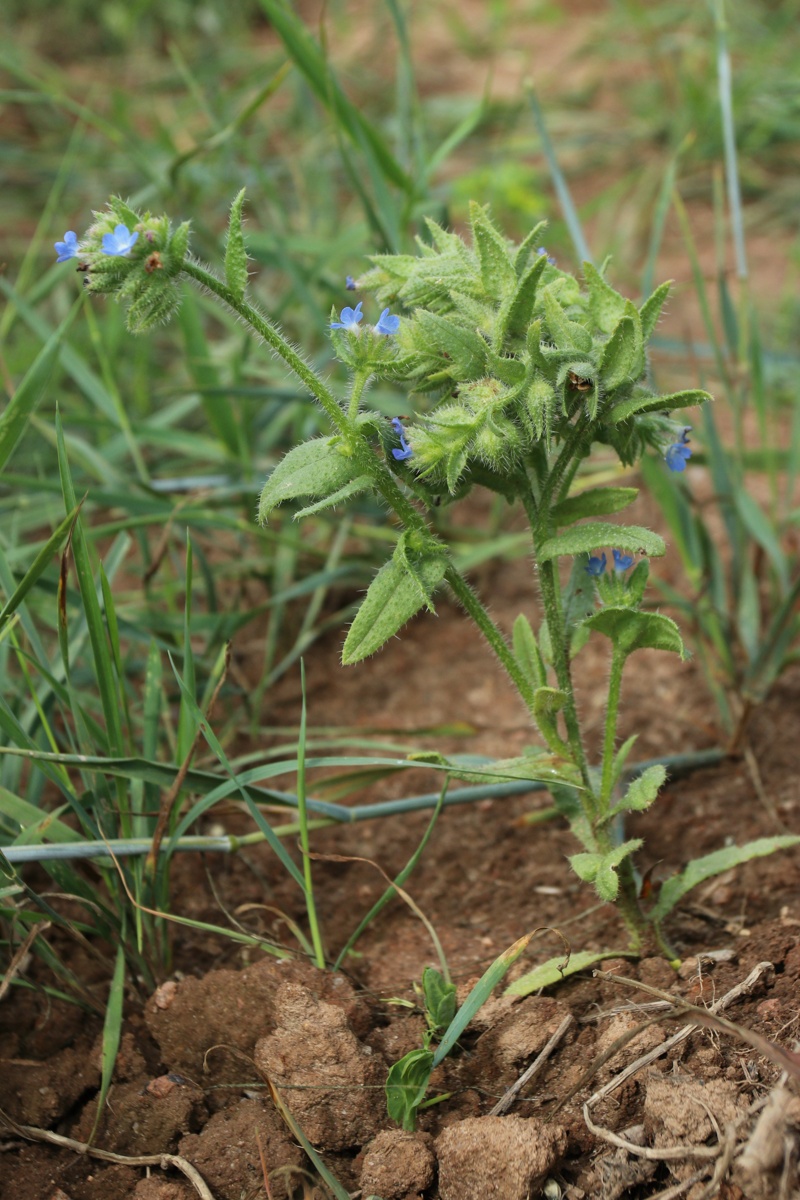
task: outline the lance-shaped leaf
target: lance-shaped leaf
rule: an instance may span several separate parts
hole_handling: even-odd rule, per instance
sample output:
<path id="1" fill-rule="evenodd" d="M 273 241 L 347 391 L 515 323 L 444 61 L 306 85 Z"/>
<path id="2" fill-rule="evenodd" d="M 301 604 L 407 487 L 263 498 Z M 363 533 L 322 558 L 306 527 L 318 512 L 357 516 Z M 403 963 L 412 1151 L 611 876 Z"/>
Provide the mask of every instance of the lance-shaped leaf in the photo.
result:
<path id="1" fill-rule="evenodd" d="M 538 559 L 545 561 L 561 556 L 570 556 L 585 553 L 590 554 L 597 550 L 610 546 L 632 554 L 642 554 L 648 557 L 659 557 L 665 553 L 666 547 L 661 537 L 643 527 L 635 526 L 620 526 L 603 522 L 591 522 L 570 529 L 554 537 L 546 539 L 538 549 Z"/>
<path id="2" fill-rule="evenodd" d="M 703 881 L 757 857 L 765 856 L 782 849 L 787 849 L 800 844 L 800 836 L 785 835 L 758 839 L 741 846 L 730 846 L 690 862 L 683 871 L 673 876 L 662 885 L 657 904 L 650 914 L 651 919 L 657 922 L 662 920 L 670 912 L 686 893 Z"/>
<path id="3" fill-rule="evenodd" d="M 312 440 L 295 447 L 282 458 L 269 477 L 262 491 L 259 505 L 258 520 L 265 524 L 272 510 L 284 501 L 302 496 L 330 496 L 360 477 L 356 461 L 342 453 L 341 442 L 336 438 L 322 438 Z"/>
<path id="4" fill-rule="evenodd" d="M 515 942 L 494 961 L 475 985 L 456 1014 L 434 1055 L 433 1065 L 437 1066 L 450 1052 L 470 1022 L 514 963 L 524 951 L 538 930 L 534 930 Z"/>
<path id="5" fill-rule="evenodd" d="M 607 419 L 611 424 L 616 424 L 636 414 L 658 411 L 667 412 L 676 409 L 696 406 L 711 400 L 711 396 L 708 392 L 698 389 L 691 389 L 663 396 L 656 396 L 645 394 L 631 397 L 613 406 L 608 414 Z"/>
<path id="6" fill-rule="evenodd" d="M 524 614 L 520 614 L 515 621 L 513 629 L 513 652 L 518 665 L 528 681 L 533 688 L 544 686 L 547 678 L 545 666 L 533 631 L 528 619 Z"/>
<path id="7" fill-rule="evenodd" d="M 553 284 L 543 290 L 544 308 L 547 330 L 555 346 L 560 350 L 577 350 L 584 354 L 591 351 L 593 342 L 591 334 L 584 326 L 569 319 L 553 293 Z"/>
<path id="8" fill-rule="evenodd" d="M 506 334 L 514 336 L 524 334 L 531 321 L 535 303 L 538 285 L 542 274 L 547 264 L 547 256 L 541 255 L 523 274 L 500 322 L 499 336 L 501 341 Z"/>
<path id="9" fill-rule="evenodd" d="M 503 298 L 512 288 L 516 288 L 517 278 L 507 242 L 494 225 L 483 207 L 473 202 L 470 206 L 470 217 L 474 247 L 478 257 L 482 283 L 487 294 L 497 301 Z"/>
<path id="10" fill-rule="evenodd" d="M 336 491 L 316 502 L 297 511 L 295 515 L 295 520 L 301 520 L 342 503 L 354 496 L 368 490 L 372 485 L 372 481 L 369 475 L 362 475 L 350 481 Z"/>
<path id="11" fill-rule="evenodd" d="M 619 322 L 604 348 L 600 366 L 600 371 L 603 384 L 606 390 L 610 391 L 629 380 L 638 378 L 642 368 L 637 370 L 641 345 L 641 333 L 630 315 L 626 315 Z"/>
<path id="12" fill-rule="evenodd" d="M 636 851 L 643 843 L 643 839 L 630 839 L 604 855 L 596 853 L 581 853 L 571 856 L 569 860 L 578 877 L 585 881 L 593 883 L 598 894 L 602 900 L 609 902 L 616 899 L 619 888 L 619 880 L 616 869 L 624 859 Z"/>
<path id="13" fill-rule="evenodd" d="M 666 768 L 661 764 L 654 764 L 646 769 L 631 782 L 623 798 L 616 803 L 608 814 L 607 821 L 621 812 L 636 811 L 645 811 L 656 799 L 659 791 L 663 785 L 667 775 Z"/>
<path id="14" fill-rule="evenodd" d="M 583 273 L 589 289 L 589 309 L 597 326 L 603 333 L 611 334 L 625 313 L 626 299 L 611 287 L 596 268 L 590 262 L 583 262 Z"/>
<path id="15" fill-rule="evenodd" d="M 639 649 L 648 648 L 670 651 L 679 654 L 682 659 L 687 657 L 678 627 L 672 619 L 661 614 L 641 612 L 631 608 L 607 606 L 586 619 L 585 626 L 595 630 L 608 637 L 617 649 L 628 655 Z"/>
<path id="16" fill-rule="evenodd" d="M 611 514 L 623 509 L 635 500 L 639 489 L 630 487 L 596 487 L 569 497 L 555 506 L 552 513 L 556 525 L 564 526 L 586 518 Z"/>
<path id="17" fill-rule="evenodd" d="M 648 341 L 654 329 L 659 317 L 664 303 L 672 285 L 672 281 L 667 281 L 659 286 L 643 304 L 639 311 L 644 342 Z"/>
<path id="18" fill-rule="evenodd" d="M 519 996 L 523 997 L 560 982 L 571 975 L 584 971 L 595 963 L 612 958 L 637 958 L 638 953 L 626 950 L 606 950 L 604 951 L 582 951 L 571 955 L 567 963 L 563 956 L 551 958 L 516 980 L 505 990 L 504 995 Z"/>
<path id="19" fill-rule="evenodd" d="M 427 1021 L 432 1032 L 437 1034 L 445 1030 L 454 1018 L 457 1006 L 456 987 L 453 983 L 445 979 L 441 972 L 429 966 L 424 968 L 422 976 L 422 987 Z"/>
<path id="20" fill-rule="evenodd" d="M 474 331 L 466 328 L 449 319 L 419 308 L 415 315 L 413 333 L 415 345 L 421 350 L 426 351 L 442 359 L 446 373 L 456 380 L 476 379 L 485 371 L 487 347 L 481 336 Z"/>
<path id="21" fill-rule="evenodd" d="M 393 558 L 381 568 L 370 586 L 350 628 L 342 652 L 342 661 L 345 666 L 357 663 L 377 651 L 392 637 L 424 606 L 432 609 L 431 597 L 434 590 L 442 581 L 447 567 L 447 560 L 444 554 L 437 551 L 418 555 L 398 553 L 399 545 Z"/>

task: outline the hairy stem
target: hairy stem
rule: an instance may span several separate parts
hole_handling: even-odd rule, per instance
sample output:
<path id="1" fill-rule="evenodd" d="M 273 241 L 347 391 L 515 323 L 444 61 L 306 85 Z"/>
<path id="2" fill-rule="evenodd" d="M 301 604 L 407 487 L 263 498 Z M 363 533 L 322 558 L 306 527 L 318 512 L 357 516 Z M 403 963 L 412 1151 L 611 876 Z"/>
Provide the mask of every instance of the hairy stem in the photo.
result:
<path id="1" fill-rule="evenodd" d="M 622 676 L 625 659 L 625 654 L 615 646 L 612 655 L 606 716 L 602 766 L 602 779 L 600 797 L 601 816 L 605 815 L 609 807 L 613 785 L 613 775 L 614 755 Z"/>

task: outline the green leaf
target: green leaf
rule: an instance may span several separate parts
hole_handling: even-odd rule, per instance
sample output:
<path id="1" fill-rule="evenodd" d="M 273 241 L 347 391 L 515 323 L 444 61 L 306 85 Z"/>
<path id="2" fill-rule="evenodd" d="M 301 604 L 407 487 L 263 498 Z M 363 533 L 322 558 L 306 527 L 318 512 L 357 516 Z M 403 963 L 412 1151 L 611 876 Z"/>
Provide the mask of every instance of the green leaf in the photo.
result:
<path id="1" fill-rule="evenodd" d="M 517 287 L 517 277 L 511 257 L 509 245 L 490 219 L 486 209 L 471 201 L 470 206 L 470 219 L 475 250 L 479 259 L 481 278 L 486 294 L 496 300 L 500 300 L 509 290 Z"/>
<path id="2" fill-rule="evenodd" d="M 501 333 L 521 336 L 526 330 L 532 318 L 539 281 L 547 263 L 547 255 L 541 255 L 524 273 L 519 281 L 516 292 L 511 300 Z"/>
<path id="3" fill-rule="evenodd" d="M 692 861 L 679 873 L 673 876 L 662 885 L 657 903 L 650 914 L 651 920 L 659 922 L 670 912 L 686 893 L 705 880 L 755 858 L 769 855 L 779 850 L 793 847 L 800 844 L 800 836 L 786 835 L 758 839 L 741 846 L 727 847 Z"/>
<path id="4" fill-rule="evenodd" d="M 638 378 L 642 371 L 636 371 L 637 359 L 637 328 L 631 316 L 625 316 L 619 322 L 604 348 L 600 365 L 600 372 L 604 388 L 609 392 L 627 381 Z"/>
<path id="5" fill-rule="evenodd" d="M 663 306 L 672 285 L 672 281 L 667 281 L 659 286 L 642 305 L 639 312 L 642 328 L 643 339 L 646 343 L 653 332 L 660 315 Z"/>
<path id="6" fill-rule="evenodd" d="M 553 293 L 553 284 L 543 290 L 544 309 L 548 333 L 559 350 L 577 350 L 584 354 L 590 352 L 593 344 L 591 333 L 582 325 L 569 319 Z"/>
<path id="7" fill-rule="evenodd" d="M 626 301 L 624 297 L 610 286 L 595 267 L 589 262 L 584 262 L 582 266 L 589 292 L 589 309 L 597 326 L 603 333 L 611 334 L 625 313 Z"/>
<path id="8" fill-rule="evenodd" d="M 385 1086 L 387 1110 L 390 1118 L 400 1125 L 405 1131 L 415 1131 L 417 1111 L 425 1096 L 434 1064 L 434 1053 L 427 1049 L 416 1049 L 408 1053 L 390 1068 Z"/>
<path id="9" fill-rule="evenodd" d="M 611 950 L 609 951 L 585 951 L 570 955 L 566 962 L 563 956 L 551 958 L 517 980 L 507 988 L 504 994 L 523 997 L 555 984 L 572 975 L 585 970 L 594 964 L 607 959 L 623 957 L 637 958 L 639 954 L 625 950 Z"/>
<path id="10" fill-rule="evenodd" d="M 25 431 L 31 416 L 35 411 L 44 395 L 61 348 L 61 341 L 64 329 L 73 317 L 71 313 L 66 321 L 51 335 L 10 398 L 0 418 L 0 472 L 4 468 Z"/>
<path id="11" fill-rule="evenodd" d="M 677 652 L 683 660 L 687 657 L 678 626 L 669 618 L 661 614 L 647 613 L 624 607 L 606 606 L 585 620 L 585 626 L 595 630 L 608 637 L 617 648 L 628 655 L 639 649 L 649 648 Z"/>
<path id="12" fill-rule="evenodd" d="M 372 485 L 372 479 L 367 475 L 362 475 L 352 480 L 336 491 L 320 500 L 295 512 L 295 520 L 301 520 L 342 503 L 353 496 L 368 490 Z"/>
<path id="13" fill-rule="evenodd" d="M 33 562 L 0 611 L 0 629 L 17 610 L 29 592 L 49 565 L 54 554 L 58 552 L 66 539 L 80 509 L 80 505 L 76 505 L 65 517 L 38 553 Z"/>
<path id="14" fill-rule="evenodd" d="M 405 559 L 396 553 L 394 557 L 382 567 L 371 584 L 348 632 L 342 652 L 343 665 L 353 665 L 377 651 L 393 636 L 424 606 L 432 609 L 431 596 L 433 591 L 443 580 L 448 561 L 442 553 L 433 553 Z"/>
<path id="15" fill-rule="evenodd" d="M 582 881 L 592 883 L 595 879 L 600 868 L 603 856 L 599 853 L 593 852 L 580 852 L 569 857 L 570 864 L 574 872 Z"/>
<path id="16" fill-rule="evenodd" d="M 559 689 L 547 686 L 542 686 L 537 688 L 534 694 L 534 716 L 537 725 L 550 746 L 562 748 L 566 753 L 567 747 L 557 730 L 556 716 L 563 708 L 567 699 L 566 693 Z"/>
<path id="17" fill-rule="evenodd" d="M 632 811 L 643 812 L 653 803 L 665 781 L 667 774 L 666 768 L 660 763 L 647 768 L 636 778 L 631 782 L 624 797 L 614 805 L 609 814 L 608 819 L 621 812 Z"/>
<path id="18" fill-rule="evenodd" d="M 581 879 L 587 882 L 592 882 L 600 898 L 607 902 L 612 902 L 616 899 L 619 888 L 619 880 L 616 870 L 622 861 L 636 851 L 643 843 L 643 839 L 629 839 L 604 855 L 596 853 L 578 853 L 569 858 L 570 864 Z"/>
<path id="19" fill-rule="evenodd" d="M 651 557 L 661 557 L 666 551 L 665 543 L 660 536 L 642 527 L 634 526 L 620 526 L 608 523 L 594 522 L 570 529 L 566 532 L 545 540 L 539 548 L 538 557 L 542 562 L 561 556 L 570 556 L 585 553 L 589 554 L 605 547 L 611 546 L 628 553 L 641 554 Z"/>
<path id="20" fill-rule="evenodd" d="M 284 501 L 301 496 L 329 496 L 338 491 L 357 478 L 358 468 L 354 460 L 342 453 L 340 441 L 336 437 L 311 440 L 293 448 L 279 462 L 267 480 L 260 497 L 258 519 L 261 524 L 266 523 L 272 510 Z"/>
<path id="21" fill-rule="evenodd" d="M 668 412 L 680 408 L 692 407 L 713 400 L 709 393 L 699 389 L 693 389 L 662 396 L 642 395 L 634 396 L 615 405 L 609 412 L 606 419 L 614 425 L 636 414 L 658 411 Z"/>
<path id="22" fill-rule="evenodd" d="M 532 687 L 544 686 L 546 682 L 546 670 L 532 628 L 528 619 L 524 614 L 520 614 L 515 620 L 513 630 L 513 649 L 515 658 L 521 670 Z"/>
<path id="23" fill-rule="evenodd" d="M 484 372 L 488 348 L 484 340 L 474 331 L 466 328 L 449 319 L 423 309 L 417 309 L 414 320 L 417 337 L 421 335 L 429 351 L 444 358 L 446 373 L 457 380 L 476 379 Z"/>
<path id="24" fill-rule="evenodd" d="M 120 1041 L 124 995 L 125 969 L 125 949 L 121 943 L 118 947 L 114 971 L 106 1009 L 102 1039 L 101 1062 L 101 1084 L 98 1096 L 95 1118 L 88 1142 L 92 1142 L 105 1108 L 105 1104 L 113 1073 Z"/>
<path id="25" fill-rule="evenodd" d="M 243 298 L 248 278 L 247 263 L 247 254 L 245 248 L 242 227 L 242 213 L 246 190 L 243 187 L 232 202 L 228 227 L 225 257 L 225 275 L 227 284 L 238 301 Z"/>
<path id="26" fill-rule="evenodd" d="M 456 1010 L 456 985 L 445 979 L 441 972 L 432 967 L 427 967 L 423 970 L 422 985 L 426 1015 L 431 1030 L 436 1033 L 447 1028 L 454 1018 Z"/>
<path id="27" fill-rule="evenodd" d="M 634 501 L 638 494 L 638 489 L 631 487 L 596 487 L 568 497 L 555 506 L 551 513 L 557 526 L 569 525 L 578 520 L 590 517 L 608 515 L 622 510 Z"/>
<path id="28" fill-rule="evenodd" d="M 733 498 L 739 515 L 750 536 L 764 549 L 777 573 L 784 591 L 788 590 L 790 585 L 787 558 L 782 547 L 774 524 L 768 519 L 752 496 L 742 488 L 736 487 L 733 491 Z"/>
<path id="29" fill-rule="evenodd" d="M 519 939 L 500 955 L 494 961 L 472 989 L 448 1028 L 433 1057 L 433 1067 L 437 1066 L 450 1052 L 465 1029 L 513 964 L 525 950 L 537 931 L 535 930 Z"/>

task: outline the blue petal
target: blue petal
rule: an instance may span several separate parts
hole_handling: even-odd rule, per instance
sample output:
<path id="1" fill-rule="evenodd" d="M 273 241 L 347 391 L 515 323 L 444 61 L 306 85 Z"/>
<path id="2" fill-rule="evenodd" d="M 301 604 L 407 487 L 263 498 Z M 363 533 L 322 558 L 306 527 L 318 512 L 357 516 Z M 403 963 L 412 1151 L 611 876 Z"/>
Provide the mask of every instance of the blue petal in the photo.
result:
<path id="1" fill-rule="evenodd" d="M 359 322 L 362 320 L 363 314 L 361 310 L 363 302 L 359 302 L 354 309 L 348 306 L 343 308 L 340 315 L 340 321 L 331 323 L 330 328 L 353 329 L 357 329 Z"/>
<path id="2" fill-rule="evenodd" d="M 625 554 L 614 548 L 612 552 L 614 561 L 614 566 L 616 571 L 621 572 L 627 571 L 633 563 L 633 556 Z"/>
<path id="3" fill-rule="evenodd" d="M 588 561 L 585 568 L 586 572 L 591 576 L 598 577 L 604 573 L 607 561 L 607 557 L 604 551 L 601 557 L 595 556 L 591 556 Z"/>
<path id="4" fill-rule="evenodd" d="M 58 256 L 56 261 L 59 263 L 78 256 L 78 240 L 75 231 L 67 231 L 64 236 L 64 240 L 53 244 Z"/>
<path id="5" fill-rule="evenodd" d="M 395 334 L 399 328 L 400 320 L 399 316 L 391 315 L 389 308 L 384 308 L 375 327 L 376 332 L 387 336 L 391 336 Z"/>
<path id="6" fill-rule="evenodd" d="M 671 471 L 678 472 L 684 472 L 687 460 L 692 456 L 692 451 L 690 447 L 682 442 L 677 442 L 669 446 L 665 454 L 665 460 L 668 467 Z"/>

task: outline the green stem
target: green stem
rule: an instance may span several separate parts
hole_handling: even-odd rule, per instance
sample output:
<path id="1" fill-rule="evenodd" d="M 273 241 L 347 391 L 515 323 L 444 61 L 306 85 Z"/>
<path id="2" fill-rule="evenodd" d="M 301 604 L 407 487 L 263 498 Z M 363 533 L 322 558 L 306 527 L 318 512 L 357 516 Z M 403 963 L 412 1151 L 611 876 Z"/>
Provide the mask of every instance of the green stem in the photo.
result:
<path id="1" fill-rule="evenodd" d="M 242 298 L 238 298 L 226 284 L 199 262 L 186 257 L 182 268 L 183 272 L 222 300 L 227 306 L 244 319 L 257 335 L 261 337 L 289 366 L 317 400 L 325 411 L 337 432 L 349 437 L 352 430 L 337 398 L 279 332 L 274 325 L 255 308 Z"/>
<path id="2" fill-rule="evenodd" d="M 300 727 L 298 739 L 297 783 L 297 802 L 298 818 L 303 865 L 304 888 L 306 909 L 312 941 L 316 966 L 321 970 L 325 970 L 326 964 L 314 897 L 310 850 L 309 829 L 306 800 L 305 746 L 306 738 L 306 705 L 305 670 L 304 663 L 301 659 L 301 683 L 302 701 Z"/>
<path id="3" fill-rule="evenodd" d="M 360 401 L 371 372 L 361 370 L 354 375 L 348 410 L 348 417 L 351 422 L 355 422 L 359 411 Z"/>
<path id="4" fill-rule="evenodd" d="M 356 430 L 353 420 L 344 411 L 337 398 L 269 320 L 247 301 L 236 296 L 227 285 L 203 265 L 187 258 L 183 265 L 184 273 L 210 291 L 246 322 L 290 368 L 318 401 L 330 420 L 335 430 L 346 439 L 354 457 L 365 474 L 369 474 L 382 497 L 406 527 L 428 534 L 428 528 L 424 520 L 403 494 L 392 475 L 374 454 L 366 438 Z M 353 388 L 360 397 L 366 378 L 359 389 L 356 381 Z"/>
<path id="5" fill-rule="evenodd" d="M 606 716 L 602 766 L 602 779 L 600 797 L 601 817 L 608 811 L 613 785 L 613 775 L 614 755 L 622 676 L 625 659 L 625 655 L 615 646 L 612 655 Z"/>
<path id="6" fill-rule="evenodd" d="M 520 493 L 531 527 L 535 559 L 538 570 L 540 591 L 547 621 L 557 682 L 566 698 L 563 711 L 569 745 L 574 761 L 580 772 L 585 788 L 585 802 L 591 806 L 590 817 L 595 817 L 594 793 L 580 731 L 580 727 L 575 704 L 569 657 L 564 637 L 563 616 L 559 600 L 558 581 L 552 560 L 541 562 L 538 555 L 538 546 L 548 535 L 547 523 L 549 516 L 548 508 L 544 505 L 545 488 L 539 509 L 529 488 L 522 488 Z"/>

